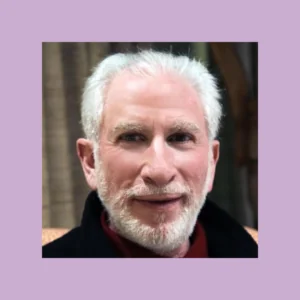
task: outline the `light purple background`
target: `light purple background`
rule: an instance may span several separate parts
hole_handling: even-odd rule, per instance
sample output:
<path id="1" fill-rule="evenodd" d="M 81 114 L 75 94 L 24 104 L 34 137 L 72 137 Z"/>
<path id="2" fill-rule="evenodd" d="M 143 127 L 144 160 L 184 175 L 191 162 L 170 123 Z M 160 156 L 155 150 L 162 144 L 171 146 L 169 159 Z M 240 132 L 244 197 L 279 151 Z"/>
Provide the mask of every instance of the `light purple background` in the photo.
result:
<path id="1" fill-rule="evenodd" d="M 295 268 L 299 255 L 299 171 L 299 109 L 295 106 L 299 99 L 299 46 L 296 41 L 299 36 L 299 8 L 290 1 L 277 2 L 257 1 L 211 1 L 179 4 L 174 1 L 111 1 L 91 3 L 87 1 L 53 1 L 1 1 L 0 10 L 1 53 L 0 57 L 1 87 L 1 183 L 1 209 L 0 270 L 1 278 L 0 299 L 56 299 L 179 299 L 299 299 L 299 275 Z M 42 79 L 41 52 L 42 41 L 104 41 L 108 42 L 135 41 L 165 42 L 186 41 L 259 41 L 259 259 L 188 259 L 184 260 L 168 259 L 117 259 L 49 260 L 41 258 L 42 198 Z M 298 207 L 292 207 L 294 201 Z"/>

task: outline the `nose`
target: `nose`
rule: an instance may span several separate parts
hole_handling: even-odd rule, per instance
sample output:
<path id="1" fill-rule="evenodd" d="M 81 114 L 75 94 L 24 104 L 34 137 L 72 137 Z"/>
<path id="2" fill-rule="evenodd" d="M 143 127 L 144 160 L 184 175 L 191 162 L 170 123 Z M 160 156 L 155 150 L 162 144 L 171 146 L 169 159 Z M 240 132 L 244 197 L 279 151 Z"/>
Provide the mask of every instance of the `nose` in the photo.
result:
<path id="1" fill-rule="evenodd" d="M 176 170 L 172 162 L 172 158 L 166 147 L 163 143 L 158 143 L 152 146 L 148 151 L 147 155 L 146 162 L 141 171 L 141 176 L 145 184 L 149 184 L 154 185 L 158 187 L 162 187 L 168 184 L 174 180 L 176 176 Z"/>

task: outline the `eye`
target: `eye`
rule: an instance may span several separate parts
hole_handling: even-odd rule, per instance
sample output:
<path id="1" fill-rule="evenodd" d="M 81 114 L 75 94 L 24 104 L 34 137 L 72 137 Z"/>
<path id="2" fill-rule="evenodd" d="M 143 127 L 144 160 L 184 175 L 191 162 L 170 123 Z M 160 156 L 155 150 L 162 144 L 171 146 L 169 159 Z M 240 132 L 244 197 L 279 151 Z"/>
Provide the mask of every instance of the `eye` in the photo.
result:
<path id="1" fill-rule="evenodd" d="M 195 140 L 194 139 L 190 134 L 184 133 L 177 133 L 175 134 L 174 134 L 168 138 L 168 142 L 177 143 L 185 143 L 191 141 Z"/>
<path id="2" fill-rule="evenodd" d="M 145 141 L 145 138 L 140 134 L 135 133 L 131 133 L 129 134 L 124 134 L 120 136 L 118 140 L 120 141 L 129 142 L 138 142 Z"/>

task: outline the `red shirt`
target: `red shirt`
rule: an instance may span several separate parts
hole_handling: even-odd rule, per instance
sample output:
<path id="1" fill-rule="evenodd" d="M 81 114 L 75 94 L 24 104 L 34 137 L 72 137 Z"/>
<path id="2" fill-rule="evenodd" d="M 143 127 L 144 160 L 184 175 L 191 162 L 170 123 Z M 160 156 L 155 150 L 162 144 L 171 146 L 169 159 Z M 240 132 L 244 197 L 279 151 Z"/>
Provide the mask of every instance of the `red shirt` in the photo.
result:
<path id="1" fill-rule="evenodd" d="M 101 214 L 101 223 L 105 233 L 113 243 L 121 256 L 127 258 L 158 258 L 162 256 L 160 256 L 143 247 L 124 238 L 115 233 L 108 225 L 105 213 Z M 207 243 L 204 229 L 201 223 L 197 222 L 191 239 L 191 244 L 189 249 L 187 253 L 183 258 L 203 258 L 208 257 L 207 248 Z"/>

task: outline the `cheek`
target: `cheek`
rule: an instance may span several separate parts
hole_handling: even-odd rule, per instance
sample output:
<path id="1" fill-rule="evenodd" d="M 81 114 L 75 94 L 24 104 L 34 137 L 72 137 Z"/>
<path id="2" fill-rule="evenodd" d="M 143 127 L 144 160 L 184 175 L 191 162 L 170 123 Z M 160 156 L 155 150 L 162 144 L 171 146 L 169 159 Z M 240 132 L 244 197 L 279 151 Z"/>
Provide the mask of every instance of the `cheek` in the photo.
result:
<path id="1" fill-rule="evenodd" d="M 117 189 L 127 188 L 131 186 L 137 175 L 138 169 L 138 159 L 136 155 L 129 154 L 124 152 L 124 151 L 112 149 L 107 149 L 102 152 L 106 154 L 102 157 L 104 162 L 103 167 L 106 173 L 107 181 L 109 186 L 113 186 Z"/>
<path id="2" fill-rule="evenodd" d="M 201 151 L 201 152 L 190 153 L 177 159 L 178 165 L 178 169 L 182 175 L 184 180 L 195 189 L 197 190 L 202 188 L 205 182 L 208 169 L 208 156 L 205 151 Z"/>

